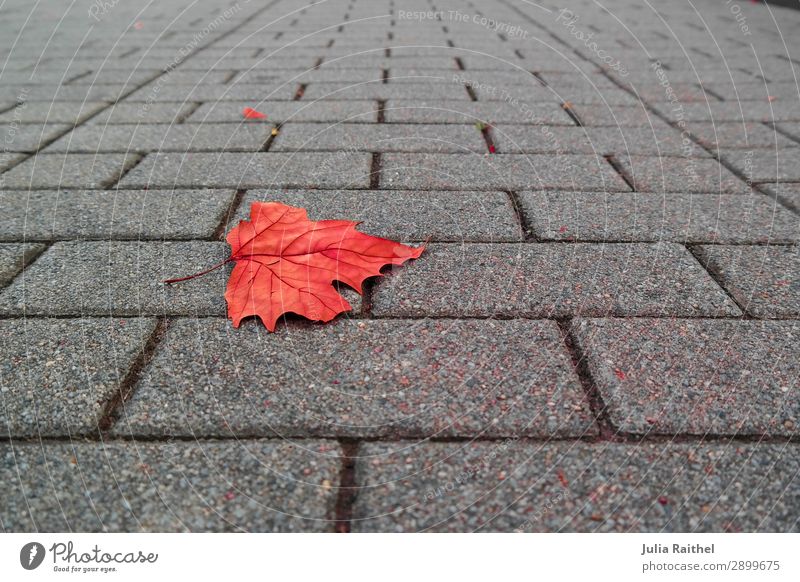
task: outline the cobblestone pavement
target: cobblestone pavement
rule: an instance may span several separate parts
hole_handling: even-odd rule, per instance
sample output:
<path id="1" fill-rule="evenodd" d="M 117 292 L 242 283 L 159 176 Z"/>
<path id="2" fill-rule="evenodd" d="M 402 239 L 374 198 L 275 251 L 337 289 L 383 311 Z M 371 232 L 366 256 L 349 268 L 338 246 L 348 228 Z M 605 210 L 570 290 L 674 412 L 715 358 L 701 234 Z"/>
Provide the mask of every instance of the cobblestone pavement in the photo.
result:
<path id="1" fill-rule="evenodd" d="M 7 2 L 0 9 L 0 201 L 0 387 L 3 439 L 0 445 L 0 525 L 4 531 L 800 531 L 800 254 L 800 54 L 800 12 L 747 1 L 534 3 L 523 0 L 233 0 Z M 363 231 L 412 243 L 430 241 L 423 257 L 369 284 L 363 299 L 344 289 L 356 310 L 325 327 L 290 318 L 272 335 L 254 320 L 235 330 L 225 316 L 225 270 L 167 288 L 160 281 L 197 272 L 228 256 L 223 234 L 259 199 L 307 207 L 312 218 L 361 219 Z M 264 120 L 244 120 L 244 106 L 266 113 Z"/>

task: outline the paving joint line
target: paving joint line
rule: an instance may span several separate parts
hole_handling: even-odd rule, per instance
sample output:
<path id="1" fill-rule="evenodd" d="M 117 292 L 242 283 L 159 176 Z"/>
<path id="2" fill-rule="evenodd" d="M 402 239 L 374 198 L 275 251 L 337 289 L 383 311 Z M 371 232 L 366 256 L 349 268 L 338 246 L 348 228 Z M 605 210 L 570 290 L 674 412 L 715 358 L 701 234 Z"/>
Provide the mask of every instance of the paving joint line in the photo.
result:
<path id="1" fill-rule="evenodd" d="M 238 189 L 235 194 L 221 220 L 215 229 L 211 237 L 211 241 L 225 241 L 225 237 L 226 231 L 232 220 L 236 215 L 242 203 L 244 197 L 247 191 L 246 189 Z M 189 239 L 193 241 L 198 239 Z M 166 242 L 162 238 L 162 242 Z"/>
<path id="2" fill-rule="evenodd" d="M 116 391 L 104 406 L 97 424 L 101 436 L 111 429 L 117 419 L 120 407 L 124 411 L 125 403 L 131 398 L 146 366 L 152 360 L 159 345 L 165 336 L 170 324 L 168 318 L 159 318 L 153 331 L 142 346 Z"/>
<path id="3" fill-rule="evenodd" d="M 750 320 L 754 319 L 747 308 L 743 305 L 723 283 L 723 278 L 711 264 L 708 256 L 704 252 L 701 245 L 683 244 L 687 250 L 697 262 L 709 275 L 718 286 L 741 311 L 743 315 L 740 319 Z"/>
<path id="4" fill-rule="evenodd" d="M 582 388 L 591 413 L 598 428 L 600 440 L 615 442 L 619 441 L 618 431 L 611 422 L 607 406 L 589 368 L 588 361 L 573 331 L 574 323 L 573 317 L 555 319 L 560 331 L 565 348 L 571 360 L 574 369 Z"/>
<path id="5" fill-rule="evenodd" d="M 359 441 L 340 437 L 338 441 L 342 450 L 341 464 L 335 509 L 335 532 L 340 533 L 350 533 L 352 529 L 352 520 L 355 502 L 359 489 L 356 479 L 355 465 L 359 449 Z"/>
<path id="6" fill-rule="evenodd" d="M 632 192 L 637 193 L 636 189 L 635 184 L 631 176 L 628 175 L 621 166 L 614 155 L 610 154 L 611 155 L 605 155 L 603 156 L 609 164 L 622 179 L 628 185 Z"/>

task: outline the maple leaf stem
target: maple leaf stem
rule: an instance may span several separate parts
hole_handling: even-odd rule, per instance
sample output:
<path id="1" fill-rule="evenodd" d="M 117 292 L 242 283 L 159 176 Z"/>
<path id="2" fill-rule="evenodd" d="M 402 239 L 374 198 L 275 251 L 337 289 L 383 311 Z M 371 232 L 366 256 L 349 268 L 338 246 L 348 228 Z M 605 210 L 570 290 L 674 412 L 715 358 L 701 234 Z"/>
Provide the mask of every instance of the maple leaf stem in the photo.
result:
<path id="1" fill-rule="evenodd" d="M 185 281 L 200 277 L 222 267 L 228 263 L 234 260 L 233 255 L 225 260 L 205 270 L 192 275 L 187 276 L 179 278 L 170 279 L 163 282 L 166 284 L 171 284 Z"/>

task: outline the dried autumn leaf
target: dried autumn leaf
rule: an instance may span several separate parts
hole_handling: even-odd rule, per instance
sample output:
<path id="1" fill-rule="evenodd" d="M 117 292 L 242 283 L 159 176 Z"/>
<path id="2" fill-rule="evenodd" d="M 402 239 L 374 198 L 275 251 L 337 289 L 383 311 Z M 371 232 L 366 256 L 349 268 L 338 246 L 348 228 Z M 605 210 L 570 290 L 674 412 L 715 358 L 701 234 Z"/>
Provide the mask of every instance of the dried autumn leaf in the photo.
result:
<path id="1" fill-rule="evenodd" d="M 242 112 L 244 117 L 247 119 L 266 119 L 266 115 L 254 109 L 249 107 L 245 107 Z"/>
<path id="2" fill-rule="evenodd" d="M 172 283 L 202 275 L 231 261 L 236 263 L 230 277 L 225 295 L 228 306 L 228 314 L 236 328 L 248 316 L 257 315 L 270 331 L 274 331 L 278 318 L 289 312 L 314 320 L 326 322 L 352 308 L 333 286 L 334 281 L 342 282 L 361 293 L 364 279 L 379 275 L 384 265 L 398 265 L 421 255 L 425 247 L 414 248 L 393 241 L 364 234 L 356 230 L 357 222 L 338 220 L 310 221 L 305 210 L 274 202 L 254 202 L 251 207 L 250 221 L 242 221 L 228 233 L 227 240 L 232 248 L 232 254 L 226 261 L 200 274 L 168 281 Z"/>

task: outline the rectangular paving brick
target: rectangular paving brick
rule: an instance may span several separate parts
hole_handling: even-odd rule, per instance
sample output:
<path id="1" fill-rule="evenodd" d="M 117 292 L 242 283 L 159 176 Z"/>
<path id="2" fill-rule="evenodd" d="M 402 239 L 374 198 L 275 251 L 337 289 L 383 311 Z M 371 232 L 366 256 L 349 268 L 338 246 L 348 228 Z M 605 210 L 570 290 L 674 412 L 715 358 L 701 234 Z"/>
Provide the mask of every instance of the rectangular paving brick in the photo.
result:
<path id="1" fill-rule="evenodd" d="M 476 443 L 368 443 L 359 448 L 355 479 L 361 486 L 354 506 L 353 531 L 410 532 L 414 531 L 583 532 L 686 532 L 795 531 L 800 491 L 798 445 L 789 444 L 610 444 L 541 443 L 506 440 Z"/>
<path id="2" fill-rule="evenodd" d="M 12 281 L 16 275 L 40 253 L 44 250 L 44 245 L 24 243 L 16 244 L 0 244 L 0 287 L 6 285 Z M 15 239 L 25 239 L 25 237 L 20 236 Z M 7 211 L 4 203 L 4 212 Z"/>
<path id="3" fill-rule="evenodd" d="M 140 157 L 136 154 L 47 154 L 41 153 L 29 158 L 5 173 L 0 181 L 0 187 L 7 189 L 47 188 L 101 188 L 110 186 L 116 183 L 126 170 L 133 166 Z"/>
<path id="4" fill-rule="evenodd" d="M 90 124 L 77 128 L 46 148 L 45 152 L 84 152 L 88 153 L 103 152 L 141 152 L 145 153 L 163 151 L 185 152 L 190 151 L 208 152 L 223 151 L 259 151 L 264 145 L 270 134 L 269 125 L 245 124 L 209 124 L 200 125 L 148 124 L 135 124 L 112 125 Z"/>
<path id="5" fill-rule="evenodd" d="M 238 123 L 265 123 L 269 124 L 290 122 L 365 123 L 373 123 L 377 121 L 377 110 L 375 101 L 326 101 L 312 102 L 279 102 L 275 101 L 251 102 L 232 102 L 204 103 L 187 119 L 187 123 L 233 122 Z M 268 116 L 263 120 L 244 120 L 242 110 L 246 107 L 252 107 Z"/>
<path id="6" fill-rule="evenodd" d="M 303 94 L 303 100 L 387 100 L 392 99 L 405 100 L 428 99 L 455 100 L 469 101 L 470 97 L 463 84 L 448 82 L 439 82 L 415 83 L 385 83 L 380 82 L 358 83 L 312 83 L 307 86 Z"/>
<path id="7" fill-rule="evenodd" d="M 172 103 L 146 102 L 139 103 L 133 102 L 125 102 L 117 103 L 92 118 L 90 123 L 97 124 L 108 124 L 129 123 L 136 124 L 159 123 L 179 123 L 197 107 L 196 103 L 182 102 Z"/>
<path id="8" fill-rule="evenodd" d="M 755 317 L 774 318 L 788 317 L 793 318 L 800 316 L 800 258 L 797 247 L 769 246 L 715 246 L 701 248 L 703 260 L 721 283 L 747 312 Z"/>
<path id="9" fill-rule="evenodd" d="M 150 102 L 154 103 L 169 102 L 217 102 L 247 100 L 251 101 L 270 100 L 293 100 L 300 84 L 296 82 L 280 82 L 256 84 L 251 83 L 245 84 L 217 84 L 201 82 L 200 78 L 203 74 L 198 71 L 197 84 L 172 84 L 168 82 L 163 84 L 158 80 L 151 84 L 140 89 L 125 99 L 129 102 Z"/>
<path id="10" fill-rule="evenodd" d="M 590 104 L 574 104 L 569 109 L 580 119 L 582 126 L 595 127 L 642 127 L 646 128 L 669 125 L 659 117 L 641 105 L 612 105 Z"/>
<path id="11" fill-rule="evenodd" d="M 6 152 L 34 152 L 42 146 L 69 130 L 72 125 L 64 124 L 26 124 L 22 125 L 14 121 L 0 122 L 0 146 Z"/>
<path id="12" fill-rule="evenodd" d="M 276 334 L 267 334 L 259 322 L 251 322 L 236 331 L 226 319 L 180 320 L 169 329 L 163 348 L 148 367 L 114 431 L 119 434 L 148 435 L 226 435 L 334 436 L 410 436 L 414 437 L 532 435 L 586 436 L 597 430 L 558 329 L 554 322 L 512 321 L 341 321 L 323 326 L 296 324 Z"/>
<path id="13" fill-rule="evenodd" d="M 498 124 L 490 129 L 493 142 L 499 153 L 581 153 L 606 155 L 615 154 L 619 155 L 644 154 L 667 156 L 683 155 L 687 150 L 696 155 L 707 155 L 702 150 L 690 141 L 686 143 L 678 130 L 660 125 L 653 127 L 622 127 L 612 128 L 553 126 L 531 126 Z"/>
<path id="14" fill-rule="evenodd" d="M 378 316 L 438 316 L 442 317 L 487 316 L 559 317 L 582 314 L 588 316 L 711 316 L 740 315 L 740 310 L 684 247 L 673 243 L 650 244 L 637 243 L 601 244 L 536 243 L 521 245 L 497 244 L 431 244 L 421 258 L 405 266 L 390 277 L 378 283 L 374 295 L 372 312 Z"/>
<path id="15" fill-rule="evenodd" d="M 154 320 L 136 319 L 46 319 L 29 318 L 0 320 L 0 353 L 2 357 L 2 397 L 5 411 L 0 426 L 5 436 L 32 438 L 54 436 L 69 437 L 96 433 L 104 406 L 118 392 L 120 384 L 155 327 Z"/>
<path id="16" fill-rule="evenodd" d="M 329 441 L 284 442 L 263 440 L 253 441 L 236 440 L 223 442 L 205 441 L 145 443 L 130 442 L 19 444 L 0 446 L 0 479 L 7 486 L 0 503 L 0 517 L 7 532 L 55 532 L 68 530 L 75 532 L 181 532 L 251 531 L 278 532 L 302 531 L 333 532 L 341 450 L 337 443 Z"/>
<path id="17" fill-rule="evenodd" d="M 328 153 L 207 153 L 185 154 L 176 153 L 150 154 L 137 166 L 126 175 L 120 183 L 125 187 L 169 188 L 186 187 L 226 187 L 241 188 L 276 187 L 363 188 L 370 185 L 371 154 L 339 151 Z"/>
<path id="18" fill-rule="evenodd" d="M 0 114 L 0 124 L 6 124 L 11 122 L 24 123 L 48 124 L 61 123 L 73 125 L 84 121 L 102 109 L 108 107 L 108 103 L 100 102 L 68 103 L 64 102 L 45 102 L 32 101 L 19 104 L 16 108 Z"/>
<path id="19" fill-rule="evenodd" d="M 682 120 L 692 120 L 709 122 L 734 121 L 770 122 L 781 121 L 800 121 L 800 105 L 796 102 L 779 102 L 770 103 L 766 99 L 762 102 L 748 102 L 744 104 L 737 102 L 686 103 L 676 107 L 671 104 L 654 104 L 654 107 L 664 115 L 675 121 Z"/>
<path id="20" fill-rule="evenodd" d="M 715 195 L 670 193 L 660 194 L 634 193 L 540 192 L 520 192 L 519 199 L 525 216 L 532 231 L 538 238 L 546 240 L 614 241 L 649 241 L 755 243 L 773 242 L 796 243 L 800 235 L 800 218 L 762 194 L 742 195 Z"/>
<path id="21" fill-rule="evenodd" d="M 635 191 L 646 192 L 726 193 L 745 194 L 751 190 L 748 184 L 714 159 L 695 157 L 659 157 L 637 156 L 620 156 L 616 158 L 622 170 L 630 180 Z"/>
<path id="22" fill-rule="evenodd" d="M 622 178 L 605 159 L 599 156 L 583 155 L 489 155 L 480 156 L 465 154 L 403 154 L 389 153 L 381 156 L 381 187 L 392 189 L 498 189 L 507 190 L 530 189 L 580 189 L 608 191 L 626 191 L 630 189 Z"/>
<path id="23" fill-rule="evenodd" d="M 225 216 L 234 196 L 233 190 L 182 190 L 168 191 L 150 190 L 78 191 L 63 190 L 59 191 L 0 191 L 0 202 L 4 210 L 0 217 L 0 240 L 47 240 L 92 238 L 99 239 L 173 239 L 210 238 Z"/>
<path id="24" fill-rule="evenodd" d="M 481 133 L 476 127 L 467 125 L 381 124 L 349 124 L 342 123 L 333 125 L 288 123 L 282 127 L 280 133 L 270 147 L 270 151 L 344 151 L 461 153 L 472 152 L 483 153 L 487 151 L 487 145 Z"/>
<path id="25" fill-rule="evenodd" d="M 796 212 L 800 213 L 800 183 L 767 183 L 758 185 L 773 199 L 776 199 L 786 206 L 792 209 Z"/>
<path id="26" fill-rule="evenodd" d="M 795 435 L 800 421 L 800 400 L 797 395 L 800 370 L 796 322 L 776 322 L 660 319 L 582 320 L 574 330 L 592 378 L 599 390 L 612 425 L 623 432 L 641 434 L 746 435 Z"/>
<path id="27" fill-rule="evenodd" d="M 558 103 L 527 103 L 516 106 L 502 102 L 439 101 L 426 99 L 409 101 L 393 100 L 388 101 L 384 109 L 385 121 L 391 123 L 440 123 L 473 124 L 480 122 L 488 124 L 495 123 L 508 123 L 536 125 L 576 125 L 574 121 Z"/>
<path id="28" fill-rule="evenodd" d="M 796 161 L 800 158 L 800 144 L 795 144 L 799 147 L 786 147 L 776 150 L 774 146 L 770 149 L 747 150 L 722 152 L 722 159 L 729 164 L 752 182 L 785 182 L 800 181 L 800 169 Z"/>
<path id="29" fill-rule="evenodd" d="M 292 206 L 306 208 L 311 220 L 344 219 L 360 221 L 359 230 L 372 235 L 402 241 L 516 241 L 521 239 L 521 229 L 508 195 L 502 192 L 395 191 L 305 190 L 250 190 L 245 196 L 231 225 L 242 219 L 249 219 L 251 203 L 277 201 Z"/>
<path id="30" fill-rule="evenodd" d="M 759 148 L 782 148 L 800 145 L 772 128 L 760 123 L 742 121 L 721 123 L 693 122 L 689 123 L 687 128 L 701 143 L 707 147 L 718 150 L 724 154 L 731 150 Z"/>
<path id="31" fill-rule="evenodd" d="M 159 315 L 170 314 L 222 316 L 226 314 L 223 293 L 230 269 L 219 269 L 203 277 L 175 285 L 163 285 L 164 280 L 199 272 L 227 258 L 230 248 L 223 242 L 95 242 L 57 242 L 0 294 L 0 313 L 38 315 Z"/>

